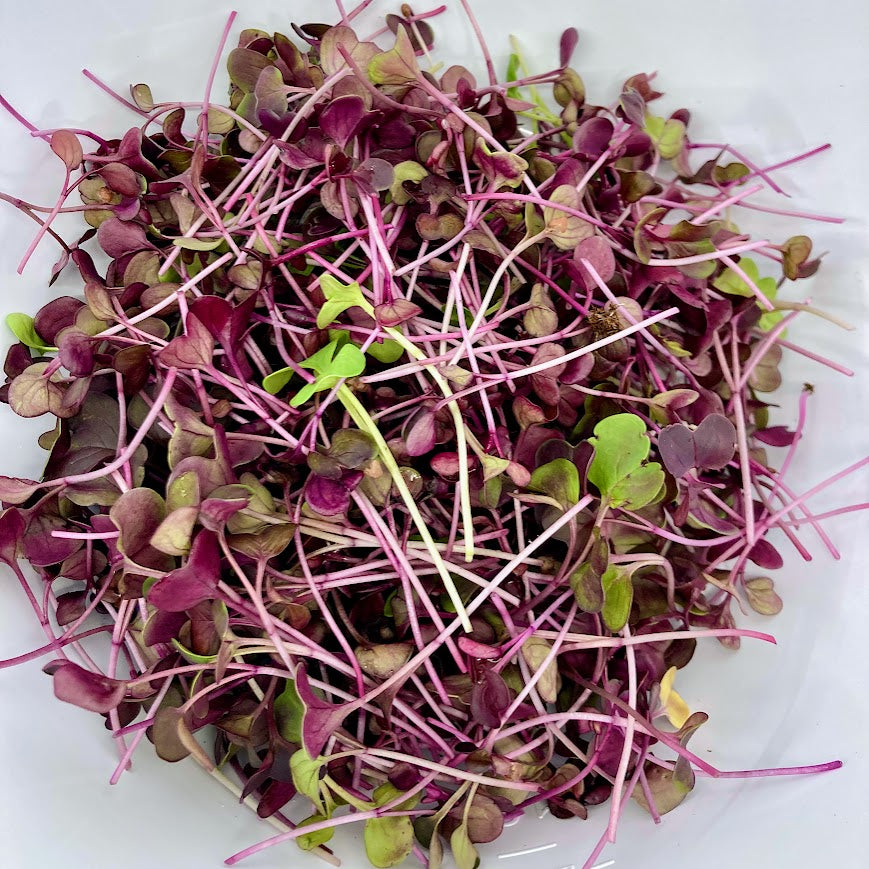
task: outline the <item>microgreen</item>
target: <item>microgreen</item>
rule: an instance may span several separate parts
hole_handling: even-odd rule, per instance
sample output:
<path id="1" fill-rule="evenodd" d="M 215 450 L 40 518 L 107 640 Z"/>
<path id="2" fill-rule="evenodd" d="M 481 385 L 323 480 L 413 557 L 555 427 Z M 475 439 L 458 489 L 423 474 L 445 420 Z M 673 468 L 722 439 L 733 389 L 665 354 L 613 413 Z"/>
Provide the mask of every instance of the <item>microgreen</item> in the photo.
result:
<path id="1" fill-rule="evenodd" d="M 441 70 L 432 57 L 434 12 L 390 14 L 381 28 L 357 22 L 365 3 L 335 24 L 294 25 L 295 38 L 247 28 L 227 55 L 228 99 L 158 102 L 145 83 L 130 88 L 138 125 L 126 131 L 34 133 L 54 152 L 64 188 L 53 208 L 0 196 L 42 225 L 21 266 L 47 235 L 63 248 L 50 278 L 77 269 L 83 290 L 6 320 L 16 340 L 7 353 L 0 399 L 21 417 L 49 416 L 40 480 L 0 477 L 0 559 L 21 583 L 50 643 L 7 664 L 44 655 L 58 698 L 104 716 L 118 747 L 117 781 L 145 734 L 167 762 L 191 756 L 281 831 L 227 859 L 229 865 L 286 840 L 329 861 L 335 828 L 359 822 L 369 863 L 388 868 L 425 849 L 429 867 L 440 867 L 447 844 L 459 869 L 476 869 L 483 844 L 526 809 L 546 805 L 557 818 L 594 818 L 610 798 L 609 838 L 629 796 L 656 817 L 679 806 L 695 785 L 695 772 L 723 775 L 686 746 L 705 718 L 673 689 L 700 639 L 737 647 L 742 638 L 773 639 L 736 626 L 740 611 L 774 616 L 784 603 L 768 572 L 784 565 L 768 534 L 777 529 L 807 559 L 796 511 L 834 548 L 804 501 L 865 461 L 800 495 L 786 482 L 793 451 L 804 435 L 809 392 L 803 392 L 797 426 L 770 425 L 770 394 L 780 386 L 785 348 L 838 367 L 781 335 L 803 310 L 837 321 L 786 294 L 820 267 L 808 235 L 753 240 L 731 220 L 771 179 L 746 157 L 697 164 L 689 113 L 655 114 L 651 75 L 631 76 L 611 109 L 588 102 L 583 78 L 570 64 L 579 35 L 564 31 L 555 69 L 535 75 L 514 38 L 503 84 L 485 47 L 488 87 L 463 65 Z M 85 233 L 69 244 L 51 228 L 57 213 L 82 210 Z M 104 657 L 79 643 L 94 632 L 112 638 Z M 18 560 L 35 570 L 44 593 L 33 595 Z M 770 772 L 809 773 L 834 769 L 834 763 Z M 765 447 L 787 447 L 786 460 L 766 456 Z M 385 49 L 365 36 L 394 33 Z"/>

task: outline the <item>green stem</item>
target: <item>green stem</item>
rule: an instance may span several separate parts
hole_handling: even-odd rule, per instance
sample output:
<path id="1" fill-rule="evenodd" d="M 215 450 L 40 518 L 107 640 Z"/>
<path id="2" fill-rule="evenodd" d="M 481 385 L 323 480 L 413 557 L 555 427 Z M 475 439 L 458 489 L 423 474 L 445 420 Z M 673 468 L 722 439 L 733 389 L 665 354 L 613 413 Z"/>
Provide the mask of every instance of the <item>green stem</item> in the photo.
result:
<path id="1" fill-rule="evenodd" d="M 459 619 L 465 631 L 470 632 L 472 628 L 462 600 L 413 497 L 396 460 L 374 421 L 352 391 L 343 383 L 338 390 L 338 397 L 358 428 L 366 433 L 375 441 L 382 461 L 392 477 L 393 482 L 409 513 L 455 608 Z"/>
<path id="2" fill-rule="evenodd" d="M 447 380 L 434 365 L 428 363 L 425 353 L 406 337 L 401 330 L 393 327 L 386 327 L 384 330 L 390 338 L 398 343 L 410 358 L 420 362 L 435 382 L 447 401 L 447 406 L 451 415 L 456 433 L 459 468 L 459 492 L 463 529 L 465 562 L 472 562 L 474 555 L 474 534 L 470 496 L 468 453 L 468 438 L 473 437 L 466 428 L 456 401 L 452 400 L 454 394 Z M 369 316 L 375 317 L 374 308 L 364 299 L 360 306 Z"/>

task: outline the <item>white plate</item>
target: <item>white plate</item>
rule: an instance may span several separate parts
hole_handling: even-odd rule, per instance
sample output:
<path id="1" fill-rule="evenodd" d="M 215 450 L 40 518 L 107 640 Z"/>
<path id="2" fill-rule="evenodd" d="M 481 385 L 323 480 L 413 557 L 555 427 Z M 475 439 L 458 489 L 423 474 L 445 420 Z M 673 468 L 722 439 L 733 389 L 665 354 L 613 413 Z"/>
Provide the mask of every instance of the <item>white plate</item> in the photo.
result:
<path id="1" fill-rule="evenodd" d="M 575 24 L 582 34 L 574 62 L 595 101 L 613 100 L 620 82 L 633 72 L 657 70 L 667 106 L 692 108 L 694 139 L 733 142 L 767 165 L 829 140 L 835 150 L 775 176 L 794 195 L 781 206 L 847 216 L 844 227 L 780 219 L 756 222 L 778 239 L 806 230 L 829 255 L 810 291 L 817 303 L 860 326 L 850 334 L 807 320 L 791 329 L 791 338 L 854 368 L 859 376 L 850 380 L 799 357 L 788 357 L 778 422 L 793 422 L 796 395 L 804 380 L 815 384 L 806 439 L 792 471 L 791 484 L 801 491 L 867 453 L 867 314 L 869 157 L 867 113 L 869 9 L 862 0 L 827 2 L 688 4 L 681 0 L 642 2 L 476 0 L 474 6 L 502 71 L 510 32 L 520 35 L 532 67 L 543 70 L 556 62 L 560 28 Z M 688 801 L 657 829 L 638 811 L 627 811 L 617 844 L 604 854 L 619 869 L 721 869 L 735 865 L 779 867 L 864 867 L 869 794 L 864 743 L 869 712 L 865 620 L 869 613 L 867 517 L 852 514 L 827 523 L 844 556 L 835 563 L 806 531 L 817 558 L 806 565 L 791 551 L 776 578 L 787 606 L 776 620 L 745 619 L 778 634 L 778 648 L 745 643 L 738 655 L 706 645 L 680 682 L 689 704 L 712 715 L 692 746 L 725 770 L 844 759 L 842 771 L 813 778 L 715 782 L 702 779 Z M 56 701 L 37 662 L 0 673 L 0 864 L 17 869 L 44 867 L 208 867 L 270 832 L 190 764 L 170 766 L 154 759 L 146 743 L 117 788 L 106 783 L 114 763 L 113 748 L 97 717 Z M 148 81 L 157 97 L 200 98 L 213 51 L 231 6 L 221 0 L 77 2 L 0 3 L 0 90 L 38 126 L 79 126 L 118 132 L 135 120 L 79 75 L 85 65 L 122 91 L 130 82 Z M 513 869 L 581 866 L 603 827 L 600 811 L 588 823 L 523 820 L 484 850 L 484 865 Z M 13 273 L 35 225 L 5 204 L 0 211 L 0 309 L 32 311 L 54 294 L 80 291 L 71 273 L 49 290 L 45 280 L 57 252 L 45 241 L 22 278 Z M 0 111 L 0 191 L 51 204 L 62 178 L 57 158 Z M 14 579 L 3 572 L 0 588 L 0 656 L 7 657 L 40 645 L 42 636 Z M 4 407 L 0 411 L 0 472 L 33 477 L 43 458 L 34 441 L 45 420 L 20 420 Z M 236 26 L 289 30 L 289 20 L 333 20 L 325 3 L 248 3 Z M 441 58 L 482 69 L 471 33 L 454 0 L 451 12 L 436 24 Z M 819 497 L 819 509 L 869 500 L 865 472 Z M 290 844 L 250 860 L 251 867 L 316 865 Z M 364 866 L 359 841 L 349 834 L 339 851 L 350 869 Z M 548 847 L 526 857 L 509 854 L 538 846 Z"/>

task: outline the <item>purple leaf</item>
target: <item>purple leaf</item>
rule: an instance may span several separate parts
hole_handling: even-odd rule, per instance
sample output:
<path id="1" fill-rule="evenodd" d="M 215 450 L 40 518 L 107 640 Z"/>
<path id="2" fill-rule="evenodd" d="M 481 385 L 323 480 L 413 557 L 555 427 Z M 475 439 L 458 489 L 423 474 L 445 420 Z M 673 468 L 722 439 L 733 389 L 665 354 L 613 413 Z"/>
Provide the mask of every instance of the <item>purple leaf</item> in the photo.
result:
<path id="1" fill-rule="evenodd" d="M 511 692 L 503 678 L 494 671 L 488 669 L 483 671 L 479 681 L 474 684 L 471 694 L 470 710 L 474 720 L 486 727 L 497 727 L 501 725 L 503 715 L 509 707 L 511 700 Z"/>
<path id="2" fill-rule="evenodd" d="M 11 565 L 16 559 L 19 542 L 26 526 L 24 517 L 20 511 L 14 508 L 8 508 L 0 514 L 0 560 Z"/>
<path id="3" fill-rule="evenodd" d="M 570 62 L 578 41 L 578 31 L 572 27 L 564 30 L 560 38 L 559 55 L 559 64 L 561 68 L 568 66 Z"/>
<path id="4" fill-rule="evenodd" d="M 359 164 L 354 173 L 358 185 L 365 185 L 375 192 L 381 192 L 390 188 L 394 179 L 394 170 L 392 164 L 385 160 L 375 157 L 371 157 Z"/>
<path id="5" fill-rule="evenodd" d="M 183 369 L 201 369 L 207 367 L 211 364 L 214 348 L 214 341 L 209 331 L 198 318 L 191 313 L 186 319 L 187 334 L 176 337 L 160 352 L 160 359 L 165 365 Z"/>
<path id="6" fill-rule="evenodd" d="M 28 500 L 33 494 L 41 488 L 41 484 L 35 481 L 22 478 L 8 477 L 0 476 L 0 502 L 8 504 L 21 504 Z"/>
<path id="7" fill-rule="evenodd" d="M 342 723 L 351 710 L 349 703 L 339 706 L 328 703 L 315 694 L 308 679 L 306 663 L 299 663 L 296 672 L 296 689 L 305 709 L 302 724 L 302 738 L 303 746 L 311 758 L 315 758 L 319 756 L 332 734 Z"/>
<path id="8" fill-rule="evenodd" d="M 796 437 L 796 432 L 791 431 L 784 426 L 774 426 L 755 431 L 754 435 L 755 439 L 770 446 L 779 447 L 787 447 L 792 445 Z"/>
<path id="9" fill-rule="evenodd" d="M 30 515 L 22 540 L 23 555 L 33 565 L 43 567 L 60 563 L 82 547 L 82 540 L 58 538 L 51 535 L 54 530 L 68 530 L 67 522 L 59 516 L 45 512 Z"/>
<path id="10" fill-rule="evenodd" d="M 349 507 L 350 497 L 347 488 L 340 480 L 334 480 L 312 473 L 307 482 L 305 488 L 305 498 L 308 505 L 317 513 L 326 516 L 332 516 L 344 514 Z"/>
<path id="11" fill-rule="evenodd" d="M 34 327 L 39 335 L 50 345 L 56 345 L 59 332 L 75 324 L 77 315 L 84 306 L 82 301 L 69 296 L 61 296 L 54 299 L 42 307 L 34 318 Z"/>
<path id="12" fill-rule="evenodd" d="M 768 541 L 761 539 L 756 542 L 748 554 L 748 558 L 759 567 L 770 570 L 782 568 L 784 562 L 781 555 Z"/>
<path id="13" fill-rule="evenodd" d="M 402 297 L 391 302 L 380 304 L 375 307 L 375 318 L 380 325 L 387 327 L 392 327 L 397 326 L 421 314 L 423 310 L 417 305 Z"/>
<path id="14" fill-rule="evenodd" d="M 736 447 L 737 434 L 735 428 L 728 418 L 720 414 L 711 414 L 703 420 L 693 433 L 695 460 L 695 467 L 717 470 L 725 467 L 733 457 Z"/>
<path id="15" fill-rule="evenodd" d="M 592 160 L 599 158 L 609 145 L 613 134 L 613 125 L 608 119 L 601 117 L 593 117 L 581 124 L 574 136 L 574 146 L 579 155 Z"/>
<path id="16" fill-rule="evenodd" d="M 685 425 L 679 423 L 663 428 L 658 437 L 658 450 L 666 469 L 675 477 L 681 477 L 689 470 L 695 466 L 694 445 L 693 432 Z"/>
<path id="17" fill-rule="evenodd" d="M 338 144 L 343 150 L 355 133 L 366 113 L 365 103 L 361 97 L 351 95 L 337 98 L 326 105 L 320 115 L 319 124 L 324 134 Z"/>
<path id="18" fill-rule="evenodd" d="M 143 631 L 143 641 L 148 647 L 161 643 L 169 643 L 178 636 L 180 629 L 188 620 L 187 614 L 182 611 L 176 612 L 155 610 L 146 622 Z"/>
<path id="19" fill-rule="evenodd" d="M 158 609 L 169 612 L 177 612 L 189 610 L 204 601 L 214 598 L 220 576 L 220 552 L 216 535 L 209 530 L 203 530 L 198 533 L 193 542 L 190 554 L 185 565 L 171 572 L 152 586 L 147 596 L 150 603 Z"/>
<path id="20" fill-rule="evenodd" d="M 109 188 L 125 197 L 138 197 L 141 193 L 139 177 L 133 170 L 123 163 L 109 163 L 102 168 L 99 173 Z"/>
<path id="21" fill-rule="evenodd" d="M 97 239 L 101 247 L 107 255 L 113 258 L 118 258 L 128 253 L 137 251 L 151 247 L 144 230 L 140 225 L 122 221 L 115 217 L 112 217 L 100 224 L 97 233 Z"/>
<path id="22" fill-rule="evenodd" d="M 58 596 L 57 601 L 55 614 L 57 622 L 61 626 L 66 626 L 76 621 L 86 611 L 86 593 L 83 591 L 73 591 Z"/>
<path id="23" fill-rule="evenodd" d="M 601 235 L 593 235 L 580 241 L 574 251 L 574 260 L 583 279 L 584 289 L 589 290 L 595 288 L 597 285 L 588 270 L 583 264 L 582 260 L 588 260 L 600 277 L 605 283 L 610 281 L 616 273 L 616 261 L 611 247 Z"/>
<path id="24" fill-rule="evenodd" d="M 124 698 L 127 688 L 126 682 L 89 671 L 70 661 L 49 663 L 43 670 L 53 676 L 54 693 L 58 699 L 78 706 L 87 710 L 103 714 L 109 713 L 119 705 Z"/>
<path id="25" fill-rule="evenodd" d="M 411 456 L 421 456 L 434 448 L 437 441 L 437 427 L 434 413 L 426 411 L 417 415 L 411 424 L 405 437 L 407 454 Z"/>

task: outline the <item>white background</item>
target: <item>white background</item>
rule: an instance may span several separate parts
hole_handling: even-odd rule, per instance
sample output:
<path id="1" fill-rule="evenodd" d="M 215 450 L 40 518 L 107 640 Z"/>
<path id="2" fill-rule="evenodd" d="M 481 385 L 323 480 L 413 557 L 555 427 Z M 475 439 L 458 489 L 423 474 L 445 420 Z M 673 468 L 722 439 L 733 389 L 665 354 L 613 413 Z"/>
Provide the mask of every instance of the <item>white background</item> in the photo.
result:
<path id="1" fill-rule="evenodd" d="M 695 140 L 728 141 L 768 164 L 829 140 L 835 150 L 775 176 L 793 197 L 775 204 L 848 217 L 844 227 L 780 219 L 750 223 L 779 240 L 806 230 L 829 255 L 814 284 L 790 289 L 793 298 L 810 292 L 816 303 L 859 325 L 854 334 L 809 321 L 793 327 L 789 337 L 856 369 L 852 380 L 789 355 L 777 422 L 793 422 L 798 389 L 805 380 L 815 384 L 806 438 L 789 482 L 800 492 L 867 453 L 867 313 L 869 157 L 867 112 L 869 7 L 861 0 L 726 3 L 478 0 L 474 5 L 502 72 L 510 33 L 520 36 L 534 69 L 554 66 L 560 29 L 573 24 L 581 30 L 575 62 L 594 102 L 611 103 L 628 74 L 658 70 L 666 108 L 691 107 Z M 864 741 L 869 713 L 865 622 L 869 613 L 865 576 L 868 518 L 856 513 L 828 524 L 845 557 L 835 563 L 806 531 L 803 537 L 817 555 L 809 565 L 787 550 L 787 564 L 776 577 L 786 608 L 777 619 L 747 618 L 746 622 L 777 633 L 778 647 L 745 644 L 737 655 L 712 643 L 679 678 L 685 699 L 712 716 L 691 747 L 725 770 L 843 759 L 845 769 L 822 777 L 735 782 L 701 780 L 689 800 L 657 829 L 637 809 L 627 811 L 618 844 L 605 853 L 619 869 L 720 869 L 736 865 L 865 867 L 864 843 L 869 811 Z M 55 700 L 37 662 L 0 674 L 0 865 L 7 867 L 208 867 L 270 832 L 193 766 L 158 763 L 144 743 L 134 769 L 114 789 L 106 783 L 115 762 L 111 743 L 98 718 Z M 200 99 L 214 47 L 231 7 L 222 0 L 0 3 L 0 91 L 38 126 L 88 126 L 110 138 L 136 121 L 79 75 L 85 65 L 121 90 L 136 80 L 151 83 L 156 99 Z M 605 823 L 599 811 L 590 822 L 522 821 L 484 851 L 485 865 L 550 869 L 581 865 Z M 23 278 L 13 272 L 36 224 L 0 203 L 0 313 L 34 310 L 54 293 L 80 291 L 71 271 L 49 291 L 45 281 L 57 251 L 45 240 Z M 0 190 L 51 205 L 62 178 L 59 161 L 4 113 L 0 113 Z M 0 657 L 13 656 L 45 642 L 13 577 L 0 574 Z M 0 473 L 35 476 L 44 457 L 34 443 L 46 420 L 18 420 L 6 407 L 0 409 Z M 289 20 L 335 20 L 326 3 L 246 3 L 237 25 L 289 32 Z M 453 9 L 436 24 L 441 58 L 482 71 L 471 33 L 453 0 Z M 869 500 L 865 471 L 817 499 L 818 509 Z M 248 861 L 250 868 L 310 864 L 292 843 Z M 349 837 L 337 845 L 348 867 L 362 866 L 360 842 Z M 498 860 L 496 854 L 558 842 L 534 857 Z"/>

